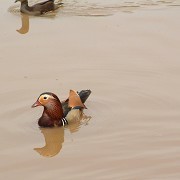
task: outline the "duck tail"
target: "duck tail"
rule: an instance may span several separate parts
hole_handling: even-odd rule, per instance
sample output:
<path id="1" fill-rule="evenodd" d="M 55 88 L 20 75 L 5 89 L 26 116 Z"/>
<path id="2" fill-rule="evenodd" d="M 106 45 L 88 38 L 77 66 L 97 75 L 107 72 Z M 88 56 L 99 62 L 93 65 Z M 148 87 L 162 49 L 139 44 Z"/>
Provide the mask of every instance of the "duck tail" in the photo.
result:
<path id="1" fill-rule="evenodd" d="M 91 93 L 91 90 L 83 90 L 79 92 L 77 92 L 80 97 L 80 98 L 83 104 L 84 102 L 85 104 L 86 99 L 87 100 Z"/>

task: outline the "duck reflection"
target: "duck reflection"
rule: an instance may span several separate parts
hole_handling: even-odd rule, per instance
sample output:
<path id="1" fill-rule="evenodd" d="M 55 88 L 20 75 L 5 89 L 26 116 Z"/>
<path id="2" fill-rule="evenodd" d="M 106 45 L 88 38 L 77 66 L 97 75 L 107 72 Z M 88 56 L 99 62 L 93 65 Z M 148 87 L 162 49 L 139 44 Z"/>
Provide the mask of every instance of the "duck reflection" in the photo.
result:
<path id="1" fill-rule="evenodd" d="M 91 117 L 83 114 L 82 115 L 79 119 L 75 119 L 69 123 L 69 125 L 65 127 L 44 128 L 40 128 L 42 134 L 43 134 L 45 141 L 45 146 L 39 148 L 35 148 L 33 149 L 41 155 L 45 157 L 52 157 L 56 155 L 61 151 L 64 141 L 64 137 L 65 131 L 66 129 L 70 131 L 70 133 L 75 133 L 80 130 L 80 128 L 84 125 L 88 125 L 89 120 L 90 122 Z"/>
<path id="2" fill-rule="evenodd" d="M 45 141 L 45 146 L 40 148 L 34 148 L 34 150 L 38 152 L 41 155 L 47 157 L 52 157 L 59 153 L 62 148 L 62 145 L 64 141 L 64 128 L 62 127 L 56 127 L 54 128 L 40 128 L 42 134 L 43 134 Z"/>
<path id="3" fill-rule="evenodd" d="M 21 13 L 21 28 L 16 30 L 17 32 L 21 34 L 25 34 L 29 32 L 30 26 L 30 22 L 29 18 L 30 18 L 28 14 Z M 47 18 L 51 19 L 55 18 L 58 12 L 59 11 L 52 11 L 54 12 L 49 12 L 41 16 L 41 18 Z"/>
<path id="4" fill-rule="evenodd" d="M 15 31 L 17 31 L 17 32 L 21 34 L 25 34 L 29 32 L 29 16 L 27 14 L 21 13 L 21 19 L 22 25 L 20 29 Z"/>

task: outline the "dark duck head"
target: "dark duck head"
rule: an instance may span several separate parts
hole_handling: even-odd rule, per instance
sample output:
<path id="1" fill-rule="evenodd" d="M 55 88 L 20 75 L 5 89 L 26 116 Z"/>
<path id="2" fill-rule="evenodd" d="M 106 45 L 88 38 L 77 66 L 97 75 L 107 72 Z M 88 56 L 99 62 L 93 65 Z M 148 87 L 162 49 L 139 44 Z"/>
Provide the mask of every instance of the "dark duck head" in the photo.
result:
<path id="1" fill-rule="evenodd" d="M 46 127 L 61 126 L 62 124 L 61 118 L 62 120 L 64 116 L 63 112 L 62 105 L 59 99 L 54 93 L 46 92 L 44 93 L 42 93 L 37 100 L 32 106 L 32 107 L 43 106 L 44 108 L 44 109 L 43 113 L 38 122 L 39 126 L 44 127 Z"/>

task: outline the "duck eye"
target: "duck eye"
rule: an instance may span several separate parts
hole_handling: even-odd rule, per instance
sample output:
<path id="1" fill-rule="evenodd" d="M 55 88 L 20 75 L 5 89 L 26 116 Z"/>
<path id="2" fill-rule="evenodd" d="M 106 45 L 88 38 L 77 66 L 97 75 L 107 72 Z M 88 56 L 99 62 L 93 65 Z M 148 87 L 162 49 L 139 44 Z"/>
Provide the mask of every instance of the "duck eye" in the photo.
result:
<path id="1" fill-rule="evenodd" d="M 47 98 L 45 95 L 44 99 L 46 100 Z"/>

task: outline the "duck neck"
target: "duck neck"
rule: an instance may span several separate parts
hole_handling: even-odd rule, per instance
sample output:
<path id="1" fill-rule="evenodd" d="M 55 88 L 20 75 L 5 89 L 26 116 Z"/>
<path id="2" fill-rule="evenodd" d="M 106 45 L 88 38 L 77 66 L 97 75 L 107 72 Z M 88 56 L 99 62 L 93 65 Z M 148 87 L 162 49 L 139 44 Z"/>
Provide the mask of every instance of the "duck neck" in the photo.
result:
<path id="1" fill-rule="evenodd" d="M 25 0 L 21 2 L 21 9 L 25 9 L 24 8 L 28 10 L 30 7 L 28 5 L 28 0 Z"/>
<path id="2" fill-rule="evenodd" d="M 25 0 L 21 2 L 21 5 L 28 5 L 28 0 Z"/>
<path id="3" fill-rule="evenodd" d="M 57 101 L 58 102 L 50 104 L 46 107 L 44 107 L 44 112 L 43 110 L 42 119 L 43 117 L 51 119 L 53 121 L 59 120 L 63 118 L 64 116 L 62 107 L 61 103 Z"/>

